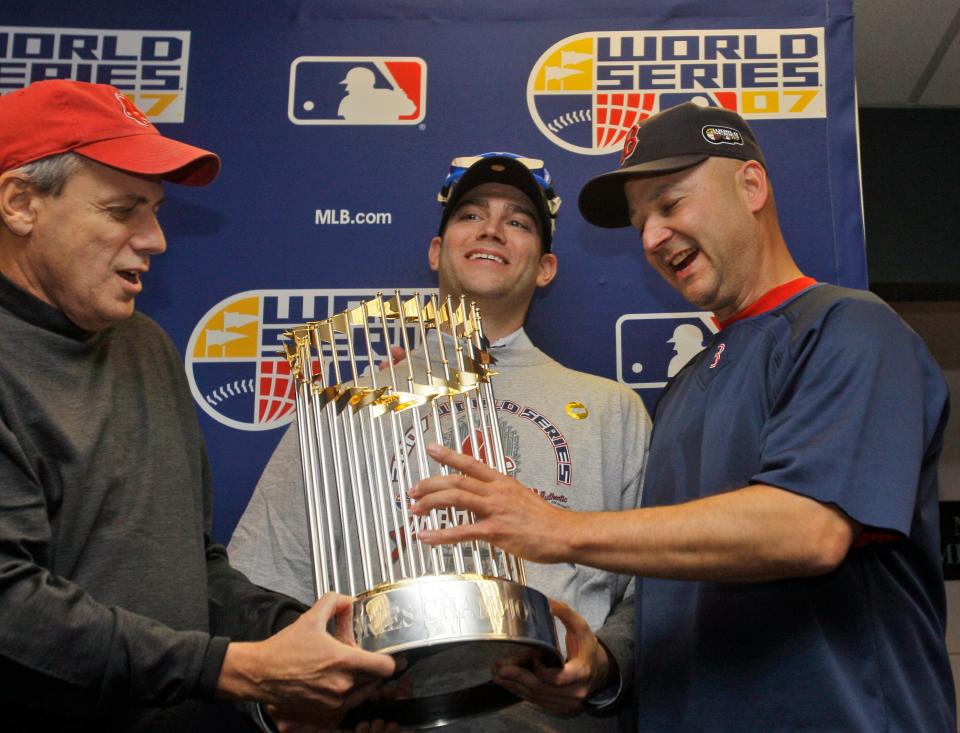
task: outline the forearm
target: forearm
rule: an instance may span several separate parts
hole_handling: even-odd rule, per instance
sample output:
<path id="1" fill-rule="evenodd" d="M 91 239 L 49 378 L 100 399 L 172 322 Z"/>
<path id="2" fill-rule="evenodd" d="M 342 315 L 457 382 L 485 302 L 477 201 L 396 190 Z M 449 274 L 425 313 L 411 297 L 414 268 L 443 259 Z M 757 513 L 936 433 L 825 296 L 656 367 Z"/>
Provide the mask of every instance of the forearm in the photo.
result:
<path id="1" fill-rule="evenodd" d="M 516 480 L 505 476 L 472 458 L 431 443 L 427 450 L 431 457 L 461 473 L 423 479 L 408 492 L 415 502 L 410 511 L 423 516 L 434 509 L 453 506 L 475 512 L 477 523 L 439 530 L 420 531 L 419 536 L 429 544 L 477 539 L 489 541 L 523 558 L 544 563 L 571 562 L 638 576 L 685 580 L 750 582 L 822 574 L 839 565 L 861 528 L 837 508 L 785 490 L 759 484 L 675 505 L 612 512 L 582 513 L 561 510 L 540 499 Z"/>
<path id="2" fill-rule="evenodd" d="M 177 630 L 144 614 L 131 612 L 125 603 L 113 599 L 108 603 L 111 568 L 105 568 L 98 578 L 102 581 L 95 592 L 44 566 L 56 551 L 50 549 L 51 532 L 42 501 L 32 499 L 43 495 L 40 489 L 13 475 L 13 463 L 0 461 L 0 514 L 0 657 L 4 661 L 0 677 L 16 680 L 36 692 L 19 696 L 14 685 L 0 694 L 3 699 L 24 706 L 45 707 L 47 697 L 59 699 L 58 710 L 64 714 L 90 714 L 126 705 L 170 706 L 205 690 L 209 670 L 219 665 L 214 642 L 205 630 Z M 173 606 L 181 599 L 171 598 L 168 602 Z M 90 580 L 90 567 L 82 568 Z"/>
<path id="3" fill-rule="evenodd" d="M 252 641 L 264 639 L 295 621 L 308 607 L 297 600 L 285 595 L 256 586 L 243 574 L 230 565 L 223 547 L 211 542 L 207 537 L 206 547 L 210 628 L 212 634 L 224 636 L 237 641 Z"/>
<path id="4" fill-rule="evenodd" d="M 835 567 L 844 558 L 858 527 L 839 510 L 774 487 L 756 485 L 683 504 L 606 513 L 568 513 L 557 536 L 562 543 L 558 559 L 641 576 L 690 580 L 750 582 L 821 574 Z"/>
<path id="5" fill-rule="evenodd" d="M 4 583 L 0 591 L 3 622 L 0 626 L 0 647 L 5 664 L 17 680 L 34 691 L 27 697 L 6 698 L 17 686 L 10 687 L 2 696 L 19 705 L 43 705 L 46 698 L 56 697 L 61 714 L 91 714 L 124 705 L 168 706 L 200 693 L 212 641 L 206 632 L 173 630 L 153 620 L 121 609 L 102 606 L 77 587 L 38 568 L 16 583 Z"/>

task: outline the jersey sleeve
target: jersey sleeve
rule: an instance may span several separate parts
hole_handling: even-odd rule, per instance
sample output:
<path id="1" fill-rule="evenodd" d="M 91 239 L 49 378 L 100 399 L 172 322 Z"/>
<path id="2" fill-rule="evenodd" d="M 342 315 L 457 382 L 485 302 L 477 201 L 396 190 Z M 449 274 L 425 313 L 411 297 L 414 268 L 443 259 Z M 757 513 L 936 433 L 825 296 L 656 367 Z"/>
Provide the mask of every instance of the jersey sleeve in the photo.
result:
<path id="1" fill-rule="evenodd" d="M 761 469 L 751 481 L 780 487 L 839 507 L 853 519 L 870 527 L 909 534 L 922 466 L 940 421 L 939 371 L 920 340 L 885 303 L 860 299 L 845 299 L 833 305 L 815 323 L 798 322 L 781 367 L 786 372 L 763 432 Z"/>

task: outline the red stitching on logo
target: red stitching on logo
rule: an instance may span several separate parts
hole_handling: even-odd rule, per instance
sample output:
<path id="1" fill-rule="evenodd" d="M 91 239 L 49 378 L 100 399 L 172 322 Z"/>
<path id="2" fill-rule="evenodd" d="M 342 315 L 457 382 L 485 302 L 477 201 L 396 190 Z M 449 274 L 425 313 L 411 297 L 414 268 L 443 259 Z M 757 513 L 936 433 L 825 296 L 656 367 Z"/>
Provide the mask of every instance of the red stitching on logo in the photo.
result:
<path id="1" fill-rule="evenodd" d="M 635 151 L 637 144 L 637 137 L 639 128 L 639 124 L 637 124 L 632 126 L 626 137 L 622 153 L 620 159 L 620 166 Z"/>
<path id="2" fill-rule="evenodd" d="M 135 106 L 131 100 L 121 93 L 118 92 L 114 95 L 121 104 L 124 114 L 131 119 L 143 126 L 149 127 L 151 123 L 145 115 Z"/>
<path id="3" fill-rule="evenodd" d="M 720 343 L 715 353 L 713 361 L 709 366 L 710 370 L 716 367 L 720 361 L 721 355 L 725 350 L 725 343 Z"/>

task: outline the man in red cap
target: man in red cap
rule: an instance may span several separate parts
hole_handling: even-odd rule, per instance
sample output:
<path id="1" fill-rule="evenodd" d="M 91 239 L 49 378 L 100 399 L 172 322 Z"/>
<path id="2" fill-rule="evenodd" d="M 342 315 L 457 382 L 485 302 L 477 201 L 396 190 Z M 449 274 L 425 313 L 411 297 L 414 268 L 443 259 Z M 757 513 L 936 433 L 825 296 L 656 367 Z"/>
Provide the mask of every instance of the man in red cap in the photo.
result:
<path id="1" fill-rule="evenodd" d="M 259 589 L 229 565 L 224 550 L 210 540 L 211 479 L 202 438 L 176 349 L 157 324 L 133 309 L 152 256 L 164 253 L 167 245 L 156 215 L 164 199 L 162 180 L 200 187 L 215 179 L 221 163 L 213 153 L 167 138 L 121 93 L 111 86 L 59 80 L 40 82 L 0 98 L 0 400 L 0 668 L 5 728 L 20 730 L 59 730 L 82 718 L 103 730 L 245 730 L 253 724 L 224 699 L 264 702 L 282 730 L 297 720 L 327 726 L 395 670 L 392 658 L 361 651 L 352 642 L 349 598 L 329 593 L 309 610 L 291 598 Z M 327 633 L 327 621 L 338 620 L 336 637 Z"/>

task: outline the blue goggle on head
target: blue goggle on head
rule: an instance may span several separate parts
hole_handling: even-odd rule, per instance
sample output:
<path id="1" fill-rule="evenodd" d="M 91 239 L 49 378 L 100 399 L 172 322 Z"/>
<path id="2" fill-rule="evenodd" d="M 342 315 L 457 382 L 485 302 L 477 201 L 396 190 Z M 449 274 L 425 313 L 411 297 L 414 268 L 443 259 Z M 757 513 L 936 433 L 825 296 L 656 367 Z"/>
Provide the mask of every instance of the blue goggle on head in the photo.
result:
<path id="1" fill-rule="evenodd" d="M 523 192 L 534 204 L 537 210 L 544 252 L 549 252 L 556 227 L 556 217 L 562 201 L 552 187 L 552 178 L 541 160 L 506 152 L 490 152 L 474 156 L 458 157 L 452 160 L 449 172 L 438 195 L 438 200 L 444 208 L 439 231 L 441 237 L 449 217 L 457 208 L 460 201 L 467 192 L 484 183 L 497 182 L 512 186 Z"/>

